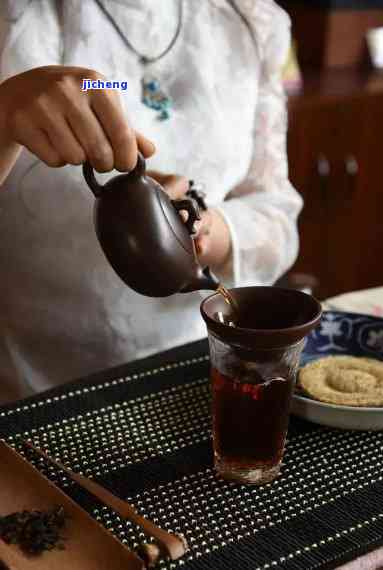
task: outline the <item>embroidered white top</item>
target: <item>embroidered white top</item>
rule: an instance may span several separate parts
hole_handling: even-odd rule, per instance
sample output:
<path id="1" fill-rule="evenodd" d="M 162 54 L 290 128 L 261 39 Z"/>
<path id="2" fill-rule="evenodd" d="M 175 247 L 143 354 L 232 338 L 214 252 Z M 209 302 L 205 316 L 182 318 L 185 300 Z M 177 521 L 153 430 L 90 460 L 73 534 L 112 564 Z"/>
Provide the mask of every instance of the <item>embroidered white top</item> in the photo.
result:
<path id="1" fill-rule="evenodd" d="M 158 122 L 157 113 L 140 102 L 142 63 L 125 45 L 94 0 L 3 0 L 0 9 L 1 80 L 36 66 L 59 64 L 94 68 L 112 80 L 128 80 L 128 90 L 120 94 L 126 111 L 133 125 L 154 141 L 158 150 L 147 166 L 166 172 L 175 172 L 205 183 L 208 205 L 220 208 L 229 223 L 233 244 L 232 275 L 223 276 L 230 285 L 271 284 L 294 262 L 298 246 L 296 219 L 302 201 L 288 181 L 285 138 L 286 132 L 285 98 L 279 71 L 286 57 L 290 40 L 289 18 L 272 0 L 237 0 L 236 4 L 251 26 L 253 35 L 226 0 L 188 0 L 184 2 L 184 21 L 179 39 L 167 56 L 148 67 L 175 101 L 170 120 Z M 106 262 L 94 233 L 92 216 L 93 198 L 82 177 L 81 167 L 49 168 L 25 149 L 0 192 L 0 305 L 1 323 L 0 354 L 1 400 L 17 398 L 81 376 L 205 336 L 205 327 L 199 315 L 200 293 L 193 293 L 161 299 L 144 298 L 125 287 Z M 160 4 L 151 0 L 102 0 L 136 48 L 147 56 L 159 53 L 168 43 L 176 28 L 178 0 L 162 0 Z M 102 182 L 114 173 L 100 176 Z"/>

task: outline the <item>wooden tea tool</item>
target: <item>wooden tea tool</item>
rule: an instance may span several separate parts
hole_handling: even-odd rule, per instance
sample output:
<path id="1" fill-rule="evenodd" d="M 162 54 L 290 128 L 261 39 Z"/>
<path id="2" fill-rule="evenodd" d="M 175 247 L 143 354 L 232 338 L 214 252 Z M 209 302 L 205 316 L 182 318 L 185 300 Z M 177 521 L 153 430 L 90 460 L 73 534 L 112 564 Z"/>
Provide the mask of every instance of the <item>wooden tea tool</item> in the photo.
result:
<path id="1" fill-rule="evenodd" d="M 172 560 L 176 560 L 185 554 L 188 548 L 186 541 L 183 537 L 168 532 L 160 528 L 150 521 L 138 514 L 132 506 L 127 502 L 119 498 L 102 486 L 94 481 L 84 476 L 74 472 L 69 468 L 51 457 L 28 441 L 24 441 L 25 446 L 31 449 L 50 463 L 62 470 L 68 475 L 68 477 L 92 494 L 105 504 L 114 510 L 123 518 L 139 526 L 145 534 L 155 539 L 157 544 L 147 544 L 142 547 L 139 554 L 145 555 L 149 567 L 154 566 L 158 561 L 161 555 L 169 556 Z"/>
<path id="2" fill-rule="evenodd" d="M 123 570 L 144 570 L 147 566 L 142 558 L 135 552 L 131 550 L 50 480 L 13 448 L 0 439 L 0 519 L 14 513 L 37 511 L 47 512 L 59 507 L 64 509 L 66 521 L 62 536 L 64 549 L 57 548 L 34 555 L 28 555 L 19 543 L 11 544 L 0 538 L 0 559 L 8 566 L 8 570 Z M 40 531 L 45 534 L 44 529 L 40 528 L 36 537 L 34 533 L 28 535 L 33 544 L 35 540 L 39 539 Z"/>

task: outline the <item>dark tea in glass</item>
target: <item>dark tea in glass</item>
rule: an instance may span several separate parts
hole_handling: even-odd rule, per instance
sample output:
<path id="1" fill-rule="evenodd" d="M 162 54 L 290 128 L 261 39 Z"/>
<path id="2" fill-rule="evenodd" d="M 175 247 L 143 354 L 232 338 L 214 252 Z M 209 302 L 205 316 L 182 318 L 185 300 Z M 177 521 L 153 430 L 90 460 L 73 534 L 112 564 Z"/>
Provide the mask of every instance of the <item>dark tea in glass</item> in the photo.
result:
<path id="1" fill-rule="evenodd" d="M 283 453 L 289 406 L 293 382 L 282 378 L 275 378 L 263 384 L 242 383 L 237 378 L 232 379 L 212 369 L 213 411 L 214 422 L 213 426 L 215 451 L 218 459 L 239 469 L 246 469 L 251 468 L 255 461 L 267 466 L 273 466 L 281 460 Z"/>
<path id="2" fill-rule="evenodd" d="M 291 400 L 297 370 L 305 336 L 320 320 L 321 310 L 319 303 L 310 296 L 302 292 L 271 287 L 252 287 L 229 290 L 236 300 L 236 315 L 230 311 L 230 306 L 216 294 L 202 302 L 201 312 L 208 326 L 211 368 L 213 435 L 213 443 L 216 469 L 221 476 L 244 483 L 261 484 L 272 480 L 278 475 L 284 451 Z"/>

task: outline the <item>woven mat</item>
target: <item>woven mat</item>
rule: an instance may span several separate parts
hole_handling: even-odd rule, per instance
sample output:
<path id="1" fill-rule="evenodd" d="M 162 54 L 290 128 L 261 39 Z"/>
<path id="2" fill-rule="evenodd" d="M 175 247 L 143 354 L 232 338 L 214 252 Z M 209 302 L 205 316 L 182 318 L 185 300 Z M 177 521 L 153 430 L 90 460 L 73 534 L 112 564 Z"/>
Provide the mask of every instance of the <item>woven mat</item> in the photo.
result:
<path id="1" fill-rule="evenodd" d="M 110 371 L 4 408 L 0 408 L 0 437 L 17 446 L 17 437 L 31 438 L 73 469 L 93 477 L 136 506 L 139 512 L 170 531 L 184 533 L 191 549 L 182 560 L 175 562 L 163 561 L 158 568 L 266 570 L 270 568 L 295 569 L 331 569 L 383 544 L 383 433 L 342 431 L 328 429 L 291 419 L 287 447 L 281 476 L 275 481 L 262 487 L 245 486 L 226 482 L 216 477 L 212 465 L 207 345 L 200 342 Z M 104 507 L 53 468 L 37 462 L 38 467 L 88 510 L 92 515 L 132 548 L 144 540 L 144 535 L 134 526 L 121 520 L 115 513 Z"/>

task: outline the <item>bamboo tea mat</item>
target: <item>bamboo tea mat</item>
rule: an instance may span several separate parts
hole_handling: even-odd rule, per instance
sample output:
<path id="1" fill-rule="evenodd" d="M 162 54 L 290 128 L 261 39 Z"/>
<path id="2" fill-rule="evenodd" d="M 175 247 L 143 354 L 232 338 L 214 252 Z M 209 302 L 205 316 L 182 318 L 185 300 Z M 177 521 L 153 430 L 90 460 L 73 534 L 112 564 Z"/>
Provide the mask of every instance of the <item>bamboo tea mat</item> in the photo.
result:
<path id="1" fill-rule="evenodd" d="M 292 418 L 281 477 L 259 488 L 221 481 L 215 474 L 212 465 L 207 344 L 204 340 L 109 371 L 0 409 L 0 437 L 19 449 L 17 438 L 29 438 L 76 471 L 92 477 L 135 505 L 139 512 L 170 531 L 184 534 L 191 548 L 184 558 L 176 562 L 164 561 L 158 565 L 159 569 L 183 568 L 193 570 L 331 569 L 383 545 L 383 432 L 357 432 L 328 429 Z M 144 540 L 144 536 L 134 525 L 124 522 L 112 511 L 97 502 L 56 470 L 36 460 L 36 465 L 88 511 L 91 515 L 132 548 Z"/>

